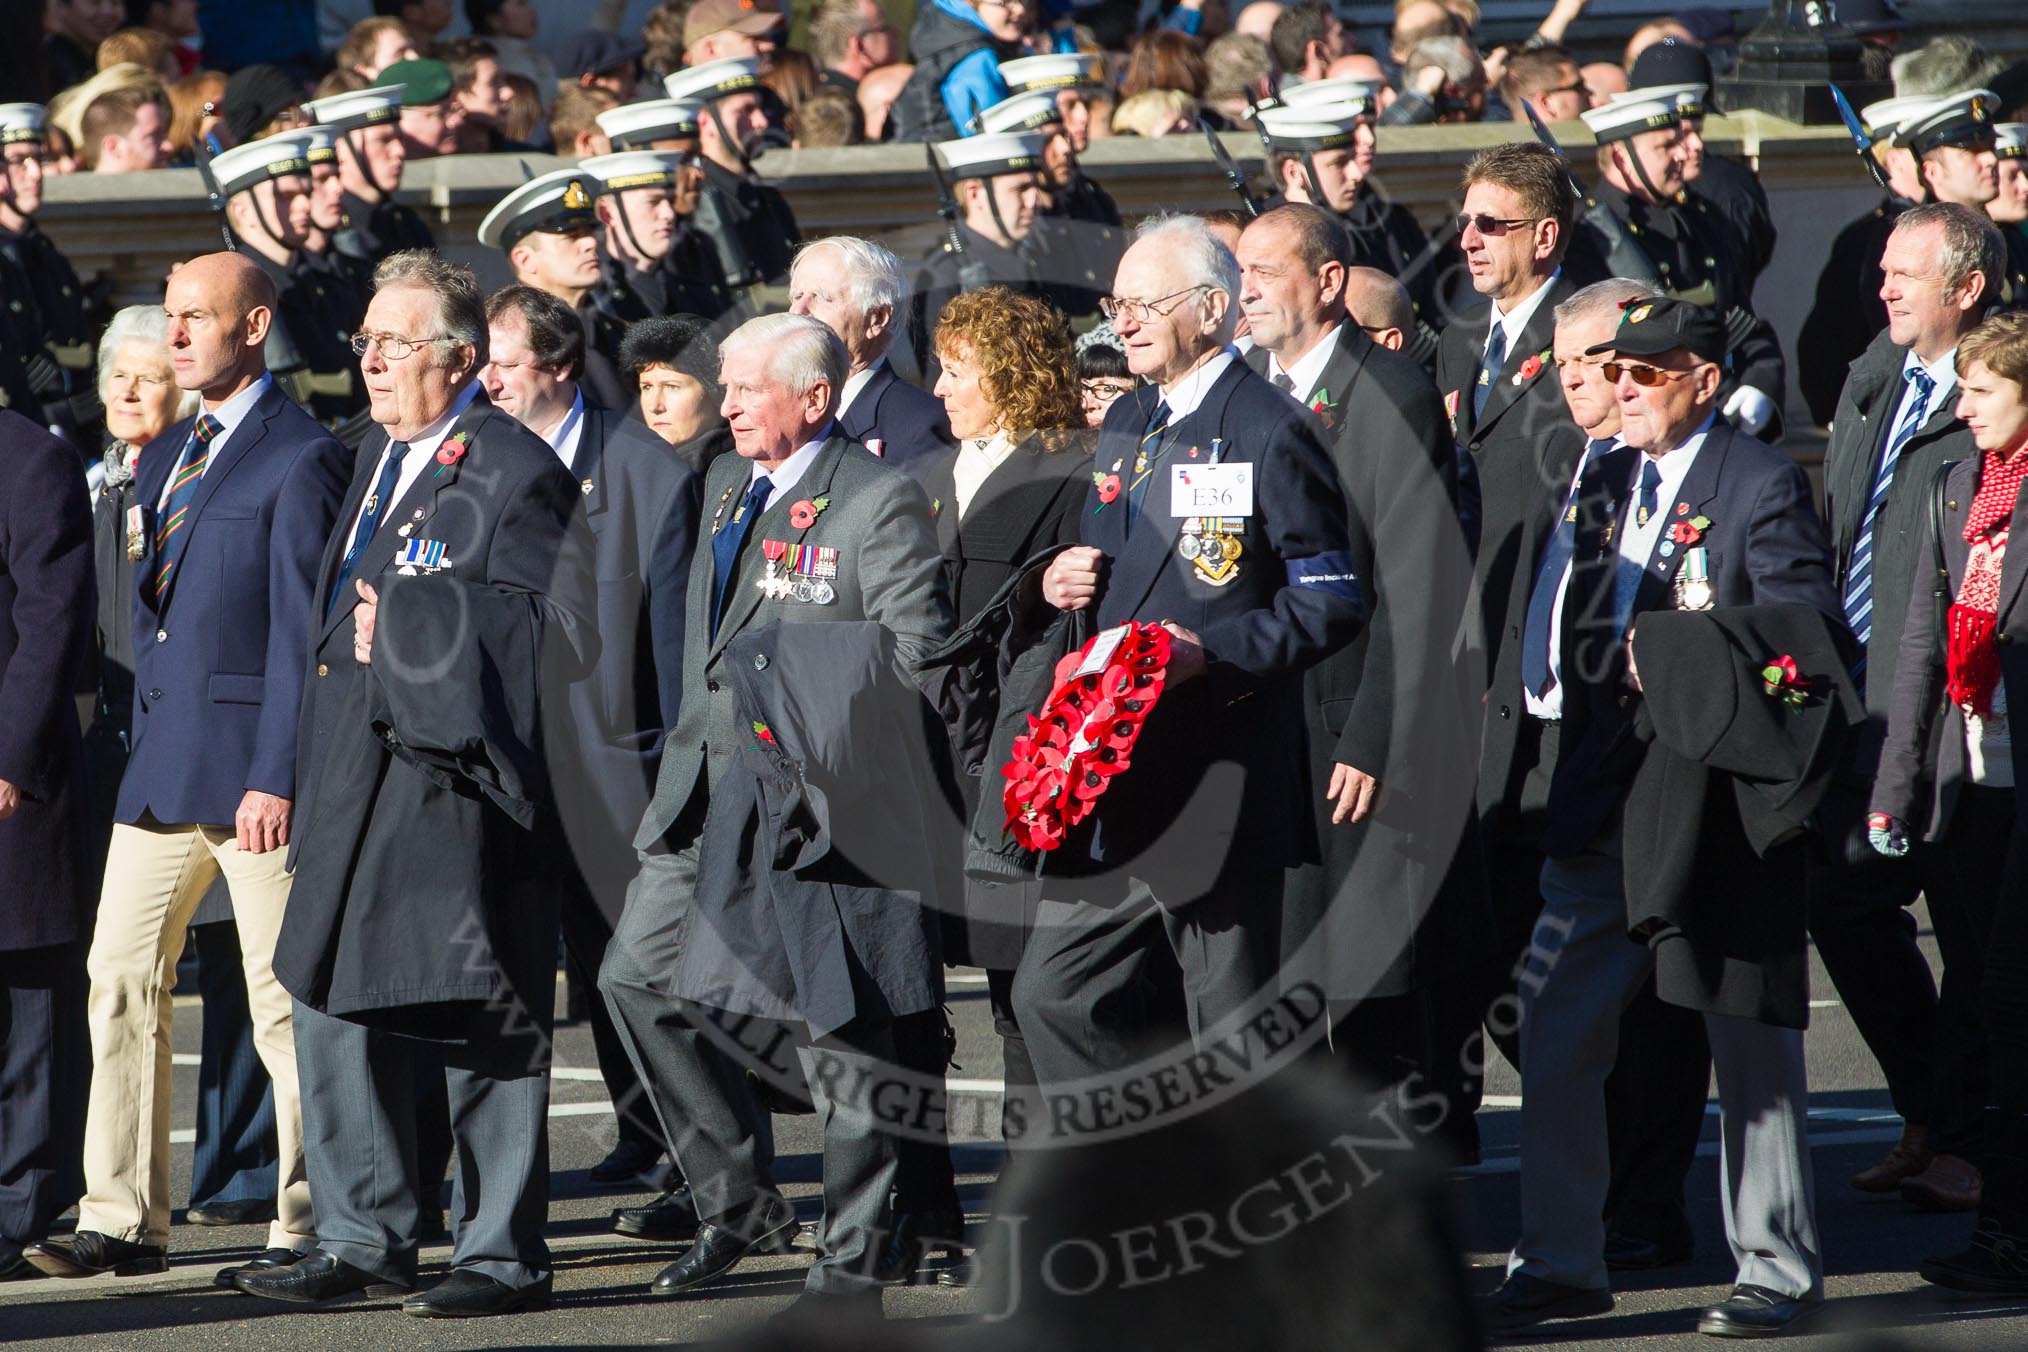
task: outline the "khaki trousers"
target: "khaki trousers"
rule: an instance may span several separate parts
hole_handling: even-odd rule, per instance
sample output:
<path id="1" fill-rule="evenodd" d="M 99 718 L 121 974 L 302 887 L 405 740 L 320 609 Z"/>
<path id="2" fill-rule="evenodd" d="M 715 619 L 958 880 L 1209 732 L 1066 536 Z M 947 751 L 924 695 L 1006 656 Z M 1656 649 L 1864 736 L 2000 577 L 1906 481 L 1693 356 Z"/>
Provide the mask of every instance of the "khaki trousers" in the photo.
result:
<path id="1" fill-rule="evenodd" d="M 304 1249 L 314 1245 L 314 1221 L 303 1154 L 301 1107 L 289 995 L 273 976 L 272 960 L 291 884 L 286 847 L 256 856 L 239 851 L 233 827 L 162 825 L 146 818 L 141 825 L 114 824 L 87 970 L 90 982 L 88 1017 L 94 1063 L 84 1146 L 86 1189 L 76 1227 L 132 1242 L 166 1244 L 169 1233 L 172 992 L 189 919 L 213 882 L 223 875 L 231 898 L 241 944 L 256 1051 L 272 1079 L 279 1150 L 276 1221 L 270 1227 L 268 1247 Z"/>

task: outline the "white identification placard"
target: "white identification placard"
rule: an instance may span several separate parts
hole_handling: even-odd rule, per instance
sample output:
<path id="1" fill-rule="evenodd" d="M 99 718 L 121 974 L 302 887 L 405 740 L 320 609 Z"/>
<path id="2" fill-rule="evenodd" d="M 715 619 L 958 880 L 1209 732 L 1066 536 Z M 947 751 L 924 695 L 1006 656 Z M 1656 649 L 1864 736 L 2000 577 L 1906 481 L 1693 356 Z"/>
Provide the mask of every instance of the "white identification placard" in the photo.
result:
<path id="1" fill-rule="evenodd" d="M 1225 517 L 1247 517 L 1253 513 L 1254 493 L 1254 467 L 1250 462 L 1226 464 L 1189 464 L 1172 466 L 1171 515 L 1178 517 L 1206 516 Z"/>
<path id="2" fill-rule="evenodd" d="M 1128 633 L 1128 624 L 1123 624 L 1096 636 L 1083 660 L 1073 674 L 1074 678 L 1101 673 Z"/>

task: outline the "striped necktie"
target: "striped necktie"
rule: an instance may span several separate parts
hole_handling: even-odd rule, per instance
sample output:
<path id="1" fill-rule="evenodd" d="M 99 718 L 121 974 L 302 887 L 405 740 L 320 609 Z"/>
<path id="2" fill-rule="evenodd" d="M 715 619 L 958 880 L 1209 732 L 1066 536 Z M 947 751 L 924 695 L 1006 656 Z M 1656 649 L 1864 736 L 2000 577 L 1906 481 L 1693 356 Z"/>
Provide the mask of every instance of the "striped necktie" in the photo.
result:
<path id="1" fill-rule="evenodd" d="M 1506 360 L 1508 342 L 1504 325 L 1496 322 L 1489 337 L 1473 396 L 1473 413 L 1475 422 L 1483 411 Z"/>
<path id="2" fill-rule="evenodd" d="M 155 534 L 155 566 L 151 581 L 151 598 L 159 608 L 189 536 L 189 513 L 208 463 L 209 445 L 222 429 L 221 421 L 207 412 L 197 420 L 182 455 L 180 467 L 172 477 L 168 494 Z"/>
<path id="3" fill-rule="evenodd" d="M 1926 370 L 1915 368 L 1905 372 L 1916 393 L 1903 418 L 1893 432 L 1877 471 L 1849 564 L 1844 601 L 1845 616 L 1862 650 L 1871 638 L 1873 612 L 1873 580 L 1872 573 L 1874 533 L 1880 511 L 1891 488 L 1900 455 L 1925 420 L 1936 383 Z M 1863 673 L 1864 658 L 1855 669 L 1855 677 Z"/>
<path id="4" fill-rule="evenodd" d="M 1170 425 L 1171 411 L 1165 400 L 1158 403 L 1150 417 L 1139 445 L 1127 496 L 1126 529 L 1129 535 L 1140 513 L 1147 490 L 1146 486 L 1160 462 L 1160 440 Z"/>

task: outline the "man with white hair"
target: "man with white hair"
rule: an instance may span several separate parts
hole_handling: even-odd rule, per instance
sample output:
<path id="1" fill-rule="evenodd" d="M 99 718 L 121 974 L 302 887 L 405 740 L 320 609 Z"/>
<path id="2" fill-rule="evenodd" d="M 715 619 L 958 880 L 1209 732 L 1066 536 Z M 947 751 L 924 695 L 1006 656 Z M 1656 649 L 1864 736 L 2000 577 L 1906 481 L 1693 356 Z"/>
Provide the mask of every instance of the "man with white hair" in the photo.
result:
<path id="1" fill-rule="evenodd" d="M 1147 1026 L 1139 991 L 1157 946 L 1169 946 L 1181 966 L 1193 1037 L 1210 1041 L 1270 983 L 1280 957 L 1278 904 L 1284 872 L 1316 852 L 1306 760 L 1302 672 L 1354 639 L 1364 623 L 1363 580 L 1353 575 L 1344 493 L 1302 407 L 1240 361 L 1230 345 L 1240 285 L 1238 262 L 1196 217 L 1165 217 L 1143 226 L 1122 259 L 1105 310 L 1142 387 L 1114 402 L 1102 426 L 1081 544 L 1061 552 L 1044 573 L 1040 598 L 1059 612 L 1094 608 L 1100 632 L 1130 621 L 1162 624 L 1173 636 L 1162 703 L 1133 749 L 1131 764 L 1092 809 L 1093 829 L 1079 829 L 1047 857 L 1036 925 L 1014 982 L 1014 1002 L 1042 1083 L 1048 1087 L 1128 1064 Z M 1189 510 L 1198 492 L 1211 492 L 1220 514 Z"/>
<path id="2" fill-rule="evenodd" d="M 888 358 L 912 292 L 900 259 L 879 243 L 848 236 L 833 236 L 801 249 L 790 271 L 790 312 L 817 317 L 835 332 L 846 348 L 851 363 L 838 397 L 838 423 L 843 434 L 919 478 L 954 442 L 941 401 L 896 376 Z"/>
<path id="3" fill-rule="evenodd" d="M 708 809 L 741 762 L 741 748 L 778 744 L 774 735 L 744 713 L 728 645 L 766 626 L 868 621 L 888 631 L 898 663 L 909 669 L 946 637 L 953 621 L 928 499 L 918 484 L 841 433 L 835 412 L 851 361 L 845 345 L 823 322 L 809 315 L 771 315 L 746 322 L 720 344 L 723 406 L 738 454 L 721 456 L 707 470 L 702 503 L 707 519 L 689 577 L 681 711 L 665 742 L 655 793 L 635 840 L 641 864 L 601 973 L 600 986 L 688 1184 L 670 1203 L 688 1201 L 698 1222 L 694 1243 L 652 1283 L 652 1293 L 672 1296 L 715 1282 L 750 1253 L 785 1249 L 797 1220 L 771 1179 L 772 1129 L 736 1061 L 687 1000 L 711 1001 L 674 980 L 690 947 L 711 931 L 698 910 L 707 887 L 763 889 L 770 871 L 700 850 Z M 824 1256 L 810 1269 L 805 1292 L 818 1299 L 878 1304 L 875 1257 L 896 1169 L 894 1144 L 830 1102 L 820 1076 L 811 1088 L 826 1127 Z M 826 1040 L 848 1056 L 893 1059 L 890 1023 L 935 1003 L 880 1001 L 855 981 L 859 1013 Z"/>

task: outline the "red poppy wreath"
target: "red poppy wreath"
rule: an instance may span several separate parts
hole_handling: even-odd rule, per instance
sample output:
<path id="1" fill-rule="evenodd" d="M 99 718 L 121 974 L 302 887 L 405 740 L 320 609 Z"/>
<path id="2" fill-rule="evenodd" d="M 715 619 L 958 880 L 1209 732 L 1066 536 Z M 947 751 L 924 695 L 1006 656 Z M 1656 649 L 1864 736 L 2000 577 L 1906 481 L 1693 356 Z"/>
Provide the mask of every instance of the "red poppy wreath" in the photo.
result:
<path id="1" fill-rule="evenodd" d="M 1098 672 L 1077 676 L 1094 645 L 1111 634 L 1102 634 L 1059 664 L 1057 682 L 1038 715 L 1030 715 L 1028 732 L 1015 738 L 1012 760 L 1003 768 L 1007 828 L 1022 848 L 1046 852 L 1062 845 L 1068 831 L 1085 819 L 1114 777 L 1129 767 L 1132 750 L 1147 716 L 1162 695 L 1170 652 L 1170 633 L 1157 624 L 1131 623 Z"/>

